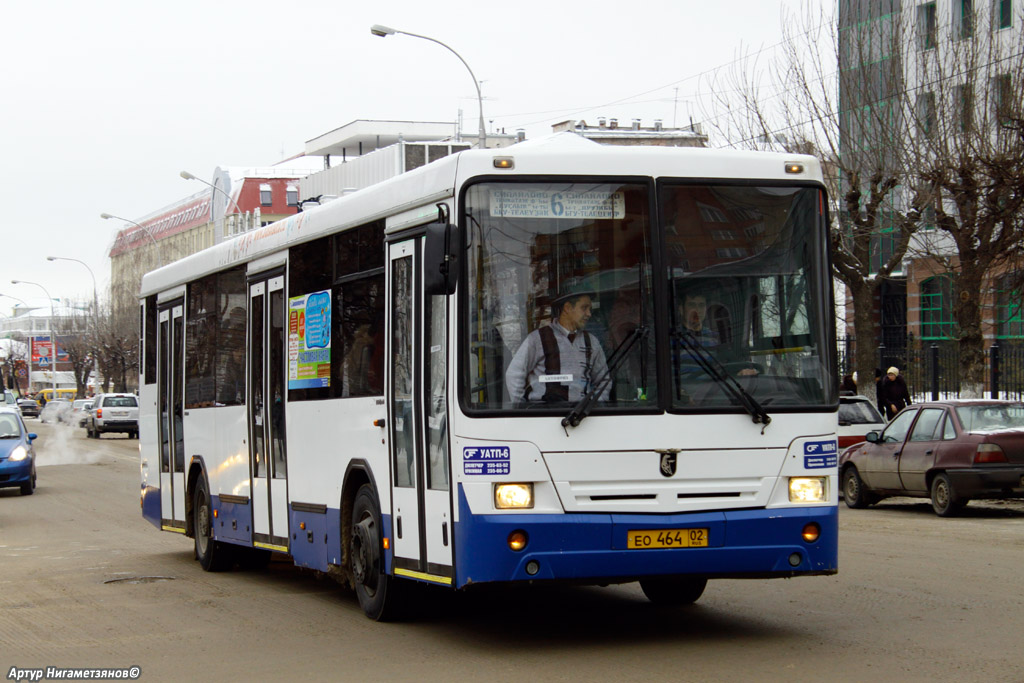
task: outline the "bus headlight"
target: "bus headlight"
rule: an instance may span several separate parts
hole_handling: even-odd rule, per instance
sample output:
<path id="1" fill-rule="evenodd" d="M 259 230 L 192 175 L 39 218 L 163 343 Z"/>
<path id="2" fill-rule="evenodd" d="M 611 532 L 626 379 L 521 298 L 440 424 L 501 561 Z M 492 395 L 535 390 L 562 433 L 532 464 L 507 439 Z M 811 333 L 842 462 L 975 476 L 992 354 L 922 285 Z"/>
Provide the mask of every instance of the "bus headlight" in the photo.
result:
<path id="1" fill-rule="evenodd" d="M 501 483 L 494 486 L 494 504 L 497 509 L 525 509 L 533 507 L 533 483 Z"/>
<path id="2" fill-rule="evenodd" d="M 9 460 L 14 461 L 19 461 L 23 460 L 28 457 L 28 451 L 22 446 L 18 446 L 12 450 L 9 457 Z"/>
<path id="3" fill-rule="evenodd" d="M 789 498 L 790 502 L 799 503 L 821 503 L 827 501 L 828 491 L 828 477 L 792 477 L 789 481 Z"/>

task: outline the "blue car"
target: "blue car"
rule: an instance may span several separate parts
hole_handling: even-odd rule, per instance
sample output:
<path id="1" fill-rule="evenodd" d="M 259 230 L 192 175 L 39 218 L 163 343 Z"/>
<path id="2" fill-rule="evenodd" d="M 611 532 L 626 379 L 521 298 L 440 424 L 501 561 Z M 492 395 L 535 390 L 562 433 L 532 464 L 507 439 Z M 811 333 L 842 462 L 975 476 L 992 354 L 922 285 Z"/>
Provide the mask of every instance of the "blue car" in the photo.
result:
<path id="1" fill-rule="evenodd" d="M 38 436 L 34 433 L 29 433 L 18 410 L 13 408 L 0 407 L 0 488 L 18 486 L 22 495 L 32 495 L 36 485 L 36 469 L 33 442 Z"/>

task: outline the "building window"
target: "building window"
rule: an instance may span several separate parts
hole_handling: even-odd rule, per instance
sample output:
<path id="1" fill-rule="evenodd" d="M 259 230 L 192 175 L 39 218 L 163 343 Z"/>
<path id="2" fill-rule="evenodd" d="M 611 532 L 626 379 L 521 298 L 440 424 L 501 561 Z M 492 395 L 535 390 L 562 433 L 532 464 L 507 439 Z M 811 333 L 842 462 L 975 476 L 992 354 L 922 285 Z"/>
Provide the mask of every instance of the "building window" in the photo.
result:
<path id="1" fill-rule="evenodd" d="M 729 222 L 724 212 L 719 208 L 701 203 L 698 202 L 697 205 L 703 222 L 720 222 L 724 223 Z"/>
<path id="2" fill-rule="evenodd" d="M 968 39 L 972 37 L 974 33 L 974 19 L 973 0 L 953 0 L 954 26 L 956 36 L 960 39 Z"/>
<path id="3" fill-rule="evenodd" d="M 956 124 L 960 132 L 966 133 L 971 129 L 973 118 L 973 89 L 970 83 L 966 83 L 954 87 L 954 105 L 957 110 L 957 117 Z"/>
<path id="4" fill-rule="evenodd" d="M 991 79 L 990 86 L 990 90 L 992 98 L 992 110 L 994 119 L 997 124 L 1003 126 L 1008 126 L 1011 122 L 1013 100 L 1011 74 L 1002 74 Z"/>
<path id="5" fill-rule="evenodd" d="M 731 241 L 736 239 L 736 236 L 734 232 L 730 230 L 714 230 L 710 233 L 712 234 L 712 239 L 718 241 Z"/>
<path id="6" fill-rule="evenodd" d="M 937 22 L 936 3 L 933 1 L 918 6 L 917 11 L 917 26 L 919 49 L 924 50 L 934 49 L 937 44 Z"/>
<path id="7" fill-rule="evenodd" d="M 1014 287 L 1014 281 L 1020 281 L 1021 273 L 1012 273 L 1000 277 L 997 284 L 996 301 L 996 336 L 1000 339 L 1019 339 L 1024 338 L 1024 313 L 1022 313 L 1022 304 L 1024 300 L 1019 287 Z"/>
<path id="8" fill-rule="evenodd" d="M 286 190 L 286 201 L 288 206 L 298 206 L 298 189 L 293 186 L 288 186 Z"/>
<path id="9" fill-rule="evenodd" d="M 741 258 L 748 256 L 748 252 L 746 248 L 740 247 L 729 247 L 725 248 L 720 248 L 716 249 L 717 256 L 722 259 Z"/>
<path id="10" fill-rule="evenodd" d="M 993 6 L 994 12 L 994 23 L 998 30 L 1012 27 L 1012 0 L 994 0 Z"/>
<path id="11" fill-rule="evenodd" d="M 260 199 L 261 205 L 266 207 L 271 206 L 273 202 L 272 197 L 272 190 L 270 184 L 260 184 Z"/>
<path id="12" fill-rule="evenodd" d="M 916 105 L 917 126 L 919 134 L 928 139 L 933 139 L 935 132 L 936 120 L 935 97 L 934 91 L 918 94 Z"/>
<path id="13" fill-rule="evenodd" d="M 922 281 L 920 291 L 921 335 L 922 339 L 953 339 L 952 301 L 953 281 L 950 275 L 944 274 Z"/>

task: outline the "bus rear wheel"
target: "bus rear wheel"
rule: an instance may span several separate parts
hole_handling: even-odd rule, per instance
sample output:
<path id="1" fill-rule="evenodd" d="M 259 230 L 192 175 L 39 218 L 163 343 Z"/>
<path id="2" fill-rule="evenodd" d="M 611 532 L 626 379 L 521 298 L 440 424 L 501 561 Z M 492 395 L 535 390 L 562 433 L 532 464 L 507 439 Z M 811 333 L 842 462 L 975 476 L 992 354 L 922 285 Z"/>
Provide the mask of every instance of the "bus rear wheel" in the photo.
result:
<path id="1" fill-rule="evenodd" d="M 349 567 L 358 601 L 366 616 L 376 621 L 389 621 L 398 617 L 398 605 L 400 601 L 398 581 L 384 573 L 384 564 L 381 538 L 383 532 L 377 497 L 372 485 L 364 484 L 359 488 L 353 503 L 349 553 Z"/>
<path id="2" fill-rule="evenodd" d="M 193 532 L 195 544 L 195 555 L 201 566 L 205 571 L 218 572 L 230 569 L 234 560 L 231 546 L 214 540 L 212 536 L 212 505 L 205 477 L 201 475 L 197 480 L 193 495 Z"/>
<path id="3" fill-rule="evenodd" d="M 678 579 L 649 579 L 640 581 L 641 588 L 646 597 L 652 602 L 659 605 L 676 606 L 693 604 L 702 596 L 707 584 L 707 579 L 701 578 L 680 578 Z"/>

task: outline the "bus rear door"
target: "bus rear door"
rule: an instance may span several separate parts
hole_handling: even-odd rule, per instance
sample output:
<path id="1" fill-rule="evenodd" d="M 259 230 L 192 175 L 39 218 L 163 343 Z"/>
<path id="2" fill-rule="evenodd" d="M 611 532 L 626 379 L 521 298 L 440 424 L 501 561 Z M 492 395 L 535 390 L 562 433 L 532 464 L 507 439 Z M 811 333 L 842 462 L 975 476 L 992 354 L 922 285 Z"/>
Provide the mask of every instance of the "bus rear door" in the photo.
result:
<path id="1" fill-rule="evenodd" d="M 391 479 L 392 529 L 395 574 L 447 585 L 452 583 L 452 509 L 448 461 L 446 369 L 447 345 L 446 337 L 447 323 L 446 296 L 424 298 L 420 265 L 422 258 L 422 237 L 390 244 L 388 281 L 389 362 L 386 368 L 392 475 Z"/>

